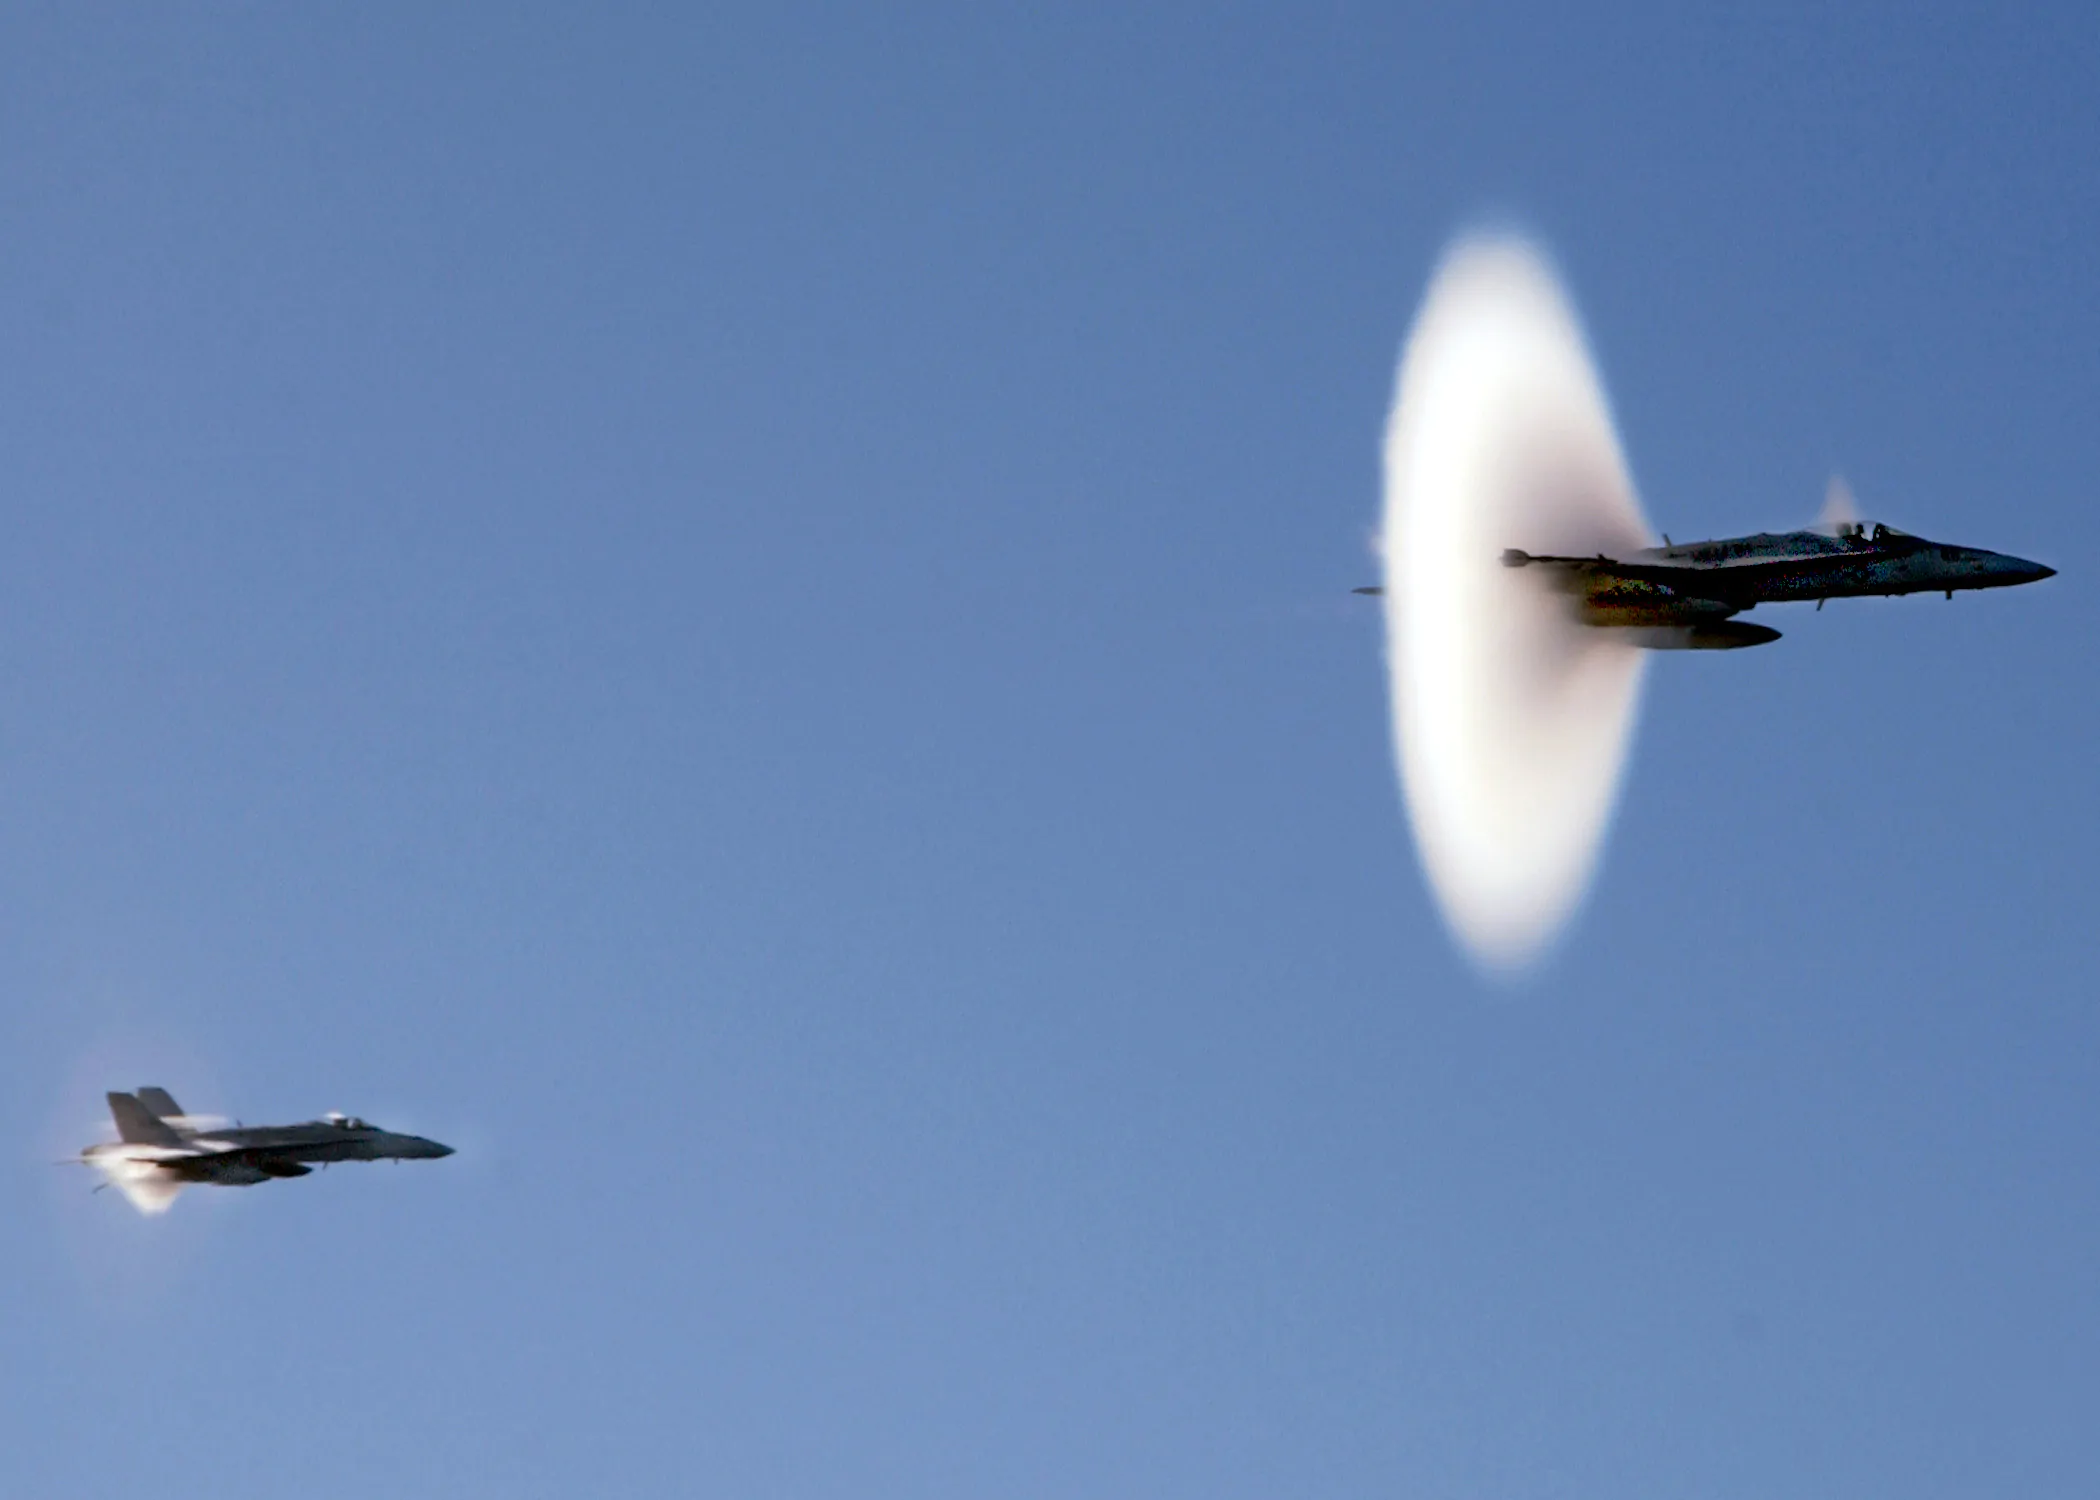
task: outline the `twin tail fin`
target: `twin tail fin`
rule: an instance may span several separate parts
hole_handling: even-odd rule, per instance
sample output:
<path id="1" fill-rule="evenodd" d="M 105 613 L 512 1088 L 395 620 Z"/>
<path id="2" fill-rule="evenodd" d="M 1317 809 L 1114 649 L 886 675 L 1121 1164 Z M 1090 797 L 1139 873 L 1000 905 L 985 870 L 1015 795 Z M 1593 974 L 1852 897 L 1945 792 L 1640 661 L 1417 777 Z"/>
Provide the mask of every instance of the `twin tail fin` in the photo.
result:
<path id="1" fill-rule="evenodd" d="M 180 1146 L 184 1144 L 182 1138 L 136 1095 L 123 1092 L 108 1092 L 107 1100 L 121 1140 L 131 1144 L 163 1146 Z M 152 1090 L 163 1099 L 168 1098 L 163 1091 Z"/>

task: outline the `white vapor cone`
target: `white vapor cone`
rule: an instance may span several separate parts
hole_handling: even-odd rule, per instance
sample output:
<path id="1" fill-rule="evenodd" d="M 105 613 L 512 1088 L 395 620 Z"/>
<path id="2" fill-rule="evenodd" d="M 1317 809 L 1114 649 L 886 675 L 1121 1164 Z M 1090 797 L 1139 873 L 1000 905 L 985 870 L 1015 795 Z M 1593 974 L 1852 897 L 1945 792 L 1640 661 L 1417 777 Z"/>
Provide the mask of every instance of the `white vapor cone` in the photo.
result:
<path id="1" fill-rule="evenodd" d="M 182 1180 L 144 1156 L 116 1151 L 97 1158 L 93 1163 L 103 1174 L 108 1184 L 115 1186 L 140 1213 L 155 1217 L 167 1212 L 185 1185 Z"/>
<path id="2" fill-rule="evenodd" d="M 1575 315 L 1541 253 L 1516 238 L 1475 237 L 1456 242 L 1438 269 L 1405 347 L 1385 438 L 1385 606 L 1394 736 L 1401 781 L 1421 860 L 1446 921 L 1478 963 L 1511 972 L 1533 961 L 1577 906 L 1597 860 L 1636 716 L 1644 653 L 1576 620 L 1567 599 L 1540 585 L 1546 569 L 1502 567 L 1504 549 L 1570 556 L 1650 545 L 1606 402 Z"/>

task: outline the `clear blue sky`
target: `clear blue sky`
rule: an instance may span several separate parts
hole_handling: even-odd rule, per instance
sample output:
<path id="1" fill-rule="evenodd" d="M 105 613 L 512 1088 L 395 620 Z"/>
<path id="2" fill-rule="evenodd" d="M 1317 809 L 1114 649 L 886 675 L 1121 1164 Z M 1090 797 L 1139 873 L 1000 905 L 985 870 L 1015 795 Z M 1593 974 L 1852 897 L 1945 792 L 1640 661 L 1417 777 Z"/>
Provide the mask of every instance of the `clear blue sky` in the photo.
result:
<path id="1" fill-rule="evenodd" d="M 0 1182 L 0 1488 L 43 1496 L 1465 1497 L 2086 1496 L 2100 1489 L 2100 1023 L 2094 996 L 2100 440 L 2100 19 L 2090 7 L 1613 8 L 1380 6 L 811 8 L 44 5 L 0 15 L 0 1127 Z M 1681 538 L 1806 520 L 1841 466 L 1870 516 L 2058 565 L 2060 578 L 2016 593 L 1777 611 L 1778 646 L 1657 662 L 1621 817 L 1588 910 L 1534 983 L 1486 989 L 1443 935 L 1409 849 L 1389 764 L 1377 618 L 1361 602 L 1394 355 L 1444 238 L 1481 215 L 1524 223 L 1552 243 L 1587 317 L 1650 518 Z M 190 1195 L 156 1222 L 51 1161 L 97 1135 L 102 1090 L 146 1083 L 256 1121 L 344 1108 L 459 1144 L 458 1158 Z"/>

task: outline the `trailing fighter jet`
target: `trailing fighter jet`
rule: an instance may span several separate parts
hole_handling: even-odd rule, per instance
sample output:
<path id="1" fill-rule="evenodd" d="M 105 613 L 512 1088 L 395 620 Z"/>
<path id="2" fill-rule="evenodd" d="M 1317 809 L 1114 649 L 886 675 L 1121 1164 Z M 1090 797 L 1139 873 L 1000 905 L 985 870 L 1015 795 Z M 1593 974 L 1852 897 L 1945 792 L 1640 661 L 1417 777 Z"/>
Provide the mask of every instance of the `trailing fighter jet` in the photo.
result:
<path id="1" fill-rule="evenodd" d="M 389 1132 L 352 1116 L 331 1112 L 318 1121 L 279 1126 L 223 1128 L 223 1122 L 185 1114 L 165 1090 L 146 1086 L 135 1093 L 111 1092 L 106 1097 L 120 1137 L 118 1142 L 93 1145 L 83 1150 L 80 1160 L 102 1172 L 143 1214 L 165 1213 L 183 1187 L 193 1183 L 246 1186 L 268 1180 L 309 1175 L 312 1163 L 360 1160 L 439 1158 L 453 1154 L 450 1147 L 420 1137 Z"/>
<path id="2" fill-rule="evenodd" d="M 2055 569 L 2014 556 L 1926 540 L 1884 524 L 1869 525 L 1851 515 L 1850 496 L 1836 481 L 1820 523 L 1808 529 L 1717 540 L 1640 549 L 1621 555 L 1557 556 L 1506 549 L 1500 559 L 1507 568 L 1540 568 L 1553 586 L 1570 598 L 1582 623 L 1623 631 L 1628 642 L 1652 649 L 1737 649 L 1779 639 L 1778 630 L 1730 618 L 1763 603 L 1815 601 L 1819 610 L 1828 598 L 1939 592 L 2011 586 L 2049 578 Z"/>

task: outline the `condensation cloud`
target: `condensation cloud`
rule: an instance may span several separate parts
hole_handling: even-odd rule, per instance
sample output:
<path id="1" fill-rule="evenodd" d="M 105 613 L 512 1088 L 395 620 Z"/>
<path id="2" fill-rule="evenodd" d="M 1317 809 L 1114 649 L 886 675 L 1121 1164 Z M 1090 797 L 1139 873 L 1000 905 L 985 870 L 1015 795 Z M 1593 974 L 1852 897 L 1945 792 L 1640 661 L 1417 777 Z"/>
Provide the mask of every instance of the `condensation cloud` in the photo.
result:
<path id="1" fill-rule="evenodd" d="M 1649 541 L 1604 395 L 1573 311 L 1541 253 L 1519 239 L 1474 236 L 1452 246 L 1434 278 L 1404 350 L 1385 438 L 1385 604 L 1394 739 L 1405 800 L 1424 870 L 1449 926 L 1472 955 L 1490 970 L 1515 971 L 1535 959 L 1579 903 L 1597 860 L 1637 712 L 1644 653 L 1574 619 L 1565 599 L 1539 586 L 1539 570 L 1501 567 L 1504 548 L 1563 555 L 1641 548 Z"/>

